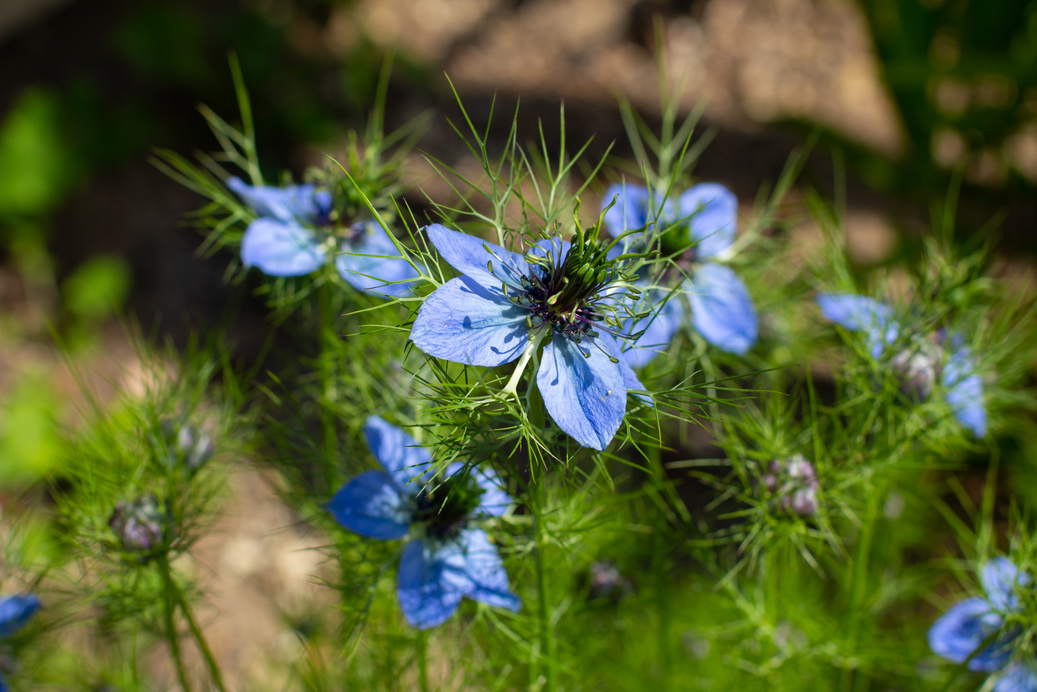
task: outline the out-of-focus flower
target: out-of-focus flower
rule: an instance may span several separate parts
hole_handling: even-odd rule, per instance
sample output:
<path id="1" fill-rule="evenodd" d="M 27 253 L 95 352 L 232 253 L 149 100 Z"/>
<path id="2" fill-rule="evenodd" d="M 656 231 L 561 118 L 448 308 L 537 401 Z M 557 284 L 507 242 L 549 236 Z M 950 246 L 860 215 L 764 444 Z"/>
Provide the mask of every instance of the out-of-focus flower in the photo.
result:
<path id="1" fill-rule="evenodd" d="M 767 473 L 761 474 L 760 483 L 775 497 L 778 507 L 803 517 L 812 516 L 818 509 L 817 493 L 819 486 L 814 466 L 801 455 L 797 454 L 792 456 L 770 462 Z"/>
<path id="2" fill-rule="evenodd" d="M 39 609 L 41 605 L 39 598 L 33 594 L 22 594 L 0 597 L 0 639 L 8 638 L 24 626 Z M 7 692 L 8 688 L 4 677 L 0 674 L 0 692 Z"/>
<path id="3" fill-rule="evenodd" d="M 1019 610 L 1019 588 L 1032 588 L 1032 578 L 1006 558 L 997 557 L 984 565 L 980 571 L 980 579 L 985 597 L 967 598 L 955 604 L 933 624 L 928 633 L 928 642 L 933 652 L 958 664 L 966 663 L 969 670 L 990 673 L 1001 672 L 993 687 L 994 692 L 1031 692 L 1037 688 L 1037 666 L 1030 656 L 1013 660 L 1013 649 L 1021 631 L 1016 628 L 1005 629 L 1004 623 L 1005 616 Z"/>
<path id="4" fill-rule="evenodd" d="M 677 200 L 662 202 L 646 187 L 623 184 L 612 185 L 603 196 L 602 209 L 614 204 L 604 214 L 606 229 L 615 237 L 632 230 L 645 229 L 642 233 L 625 236 L 627 245 L 643 250 L 659 244 L 663 255 L 670 258 L 676 271 L 664 271 L 660 284 L 651 289 L 649 280 L 643 281 L 647 296 L 655 307 L 652 314 L 638 321 L 631 331 L 643 333 L 625 353 L 635 368 L 645 365 L 666 348 L 690 311 L 691 325 L 707 342 L 726 352 L 744 356 L 757 340 L 758 321 L 754 305 L 746 287 L 733 270 L 717 261 L 733 245 L 737 226 L 737 198 L 720 184 L 702 183 L 683 192 Z"/>
<path id="5" fill-rule="evenodd" d="M 525 256 L 437 224 L 427 227 L 428 237 L 446 261 L 463 275 L 444 283 L 423 302 L 409 336 L 416 346 L 429 355 L 470 365 L 499 366 L 531 354 L 546 337 L 536 381 L 548 413 L 559 428 L 583 446 L 603 451 L 612 439 L 625 416 L 627 390 L 644 388 L 624 358 L 615 337 L 624 322 L 620 317 L 624 279 L 618 261 L 609 259 L 607 246 L 581 236 L 572 244 L 556 238 L 538 243 Z"/>
<path id="6" fill-rule="evenodd" d="M 397 596 L 407 623 L 420 630 L 437 626 L 453 615 L 464 596 L 516 612 L 522 603 L 510 590 L 508 578 L 498 553 L 485 531 L 468 525 L 474 520 L 505 514 L 512 501 L 493 472 L 474 469 L 466 474 L 460 462 L 447 467 L 445 477 L 431 477 L 431 455 L 405 432 L 373 415 L 366 422 L 365 439 L 383 470 L 368 471 L 348 481 L 332 498 L 326 507 L 340 525 L 365 537 L 388 540 L 412 538 L 404 547 L 397 574 Z"/>
<path id="7" fill-rule="evenodd" d="M 631 584 L 622 574 L 616 564 L 610 560 L 600 560 L 590 564 L 588 569 L 589 591 L 588 596 L 592 599 L 617 599 L 631 590 Z"/>
<path id="8" fill-rule="evenodd" d="M 946 399 L 958 421 L 980 438 L 987 434 L 987 417 L 983 394 L 982 378 L 976 373 L 973 356 L 960 334 L 939 331 L 934 334 L 905 339 L 904 335 L 908 330 L 894 318 L 891 307 L 868 297 L 850 294 L 822 294 L 816 299 L 825 317 L 846 329 L 863 332 L 872 357 L 877 360 L 887 357 L 889 366 L 901 379 L 902 391 L 916 400 L 925 400 L 930 396 L 937 381 L 941 382 Z"/>
<path id="9" fill-rule="evenodd" d="M 259 216 L 248 227 L 242 239 L 241 256 L 245 267 L 255 266 L 268 275 L 283 277 L 307 275 L 325 265 L 332 255 L 338 275 L 356 289 L 380 295 L 401 296 L 410 290 L 410 282 L 419 275 L 404 258 L 386 231 L 374 220 L 358 220 L 345 224 L 335 221 L 331 194 L 312 185 L 298 185 L 285 187 L 251 186 L 236 177 L 227 179 L 227 186 L 241 197 Z"/>
<path id="10" fill-rule="evenodd" d="M 129 502 L 123 501 L 118 504 L 110 516 L 108 524 L 117 537 L 123 550 L 138 556 L 145 562 L 168 544 L 168 533 L 171 529 L 171 523 L 166 509 L 154 495 L 148 494 Z"/>

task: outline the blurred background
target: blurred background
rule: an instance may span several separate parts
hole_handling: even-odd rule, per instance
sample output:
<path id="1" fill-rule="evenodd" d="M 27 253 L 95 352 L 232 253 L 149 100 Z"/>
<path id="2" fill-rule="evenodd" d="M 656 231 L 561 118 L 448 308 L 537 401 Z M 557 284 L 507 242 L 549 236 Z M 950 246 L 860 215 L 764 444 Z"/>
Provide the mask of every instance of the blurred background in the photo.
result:
<path id="1" fill-rule="evenodd" d="M 623 94 L 651 123 L 660 117 L 656 56 L 659 25 L 671 76 L 684 82 L 684 109 L 705 103 L 702 127 L 716 135 L 694 169 L 696 178 L 722 182 L 749 204 L 763 184 L 776 181 L 791 152 L 816 133 L 820 139 L 799 182 L 846 198 L 845 234 L 852 261 L 864 269 L 916 254 L 930 226 L 931 207 L 961 178 L 958 233 L 962 242 L 995 242 L 1001 251 L 998 271 L 1027 283 L 1037 241 L 1037 0 L 137 0 L 0 0 L 0 501 L 9 501 L 59 459 L 57 431 L 76 422 L 76 384 L 61 366 L 59 341 L 105 391 L 133 385 L 133 349 L 118 316 L 131 314 L 148 334 L 182 343 L 193 329 L 219 323 L 227 309 L 226 262 L 197 256 L 201 236 L 182 221 L 201 201 L 147 162 L 154 147 L 187 154 L 215 146 L 197 106 L 204 103 L 232 122 L 237 112 L 227 55 L 237 54 L 253 103 L 261 158 L 268 181 L 284 168 L 297 173 L 343 150 L 350 130 L 363 128 L 386 53 L 396 51 L 387 115 L 389 129 L 429 112 L 429 129 L 405 167 L 408 183 L 442 195 L 422 151 L 465 171 L 464 152 L 447 122 L 460 117 L 447 74 L 478 126 L 484 126 L 495 94 L 498 116 L 489 131 L 504 141 L 516 101 L 521 100 L 522 140 L 532 140 L 542 119 L 549 138 L 557 136 L 558 103 L 565 102 L 568 138 L 574 149 L 591 137 L 590 160 L 615 142 L 614 154 L 631 159 L 615 97 Z M 224 525 L 219 551 L 235 554 L 236 579 L 266 575 L 270 588 L 300 588 L 318 568 L 300 557 L 313 539 L 281 528 L 293 522 L 260 482 L 243 496 L 241 507 L 270 503 L 261 520 Z M 258 347 L 266 328 L 262 303 L 238 307 L 236 345 L 246 357 Z M 212 599 L 248 596 L 227 586 Z M 415 192 L 408 200 L 420 211 L 423 197 Z M 253 624 L 219 623 L 230 631 Z"/>

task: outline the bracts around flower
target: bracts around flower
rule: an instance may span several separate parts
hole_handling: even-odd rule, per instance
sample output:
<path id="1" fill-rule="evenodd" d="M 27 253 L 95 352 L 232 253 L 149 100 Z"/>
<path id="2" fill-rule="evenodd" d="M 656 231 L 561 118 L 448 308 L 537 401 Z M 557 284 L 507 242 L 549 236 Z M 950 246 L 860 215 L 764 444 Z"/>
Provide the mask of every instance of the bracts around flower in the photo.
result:
<path id="1" fill-rule="evenodd" d="M 636 315 L 630 306 L 641 294 L 624 272 L 630 255 L 610 256 L 618 241 L 600 243 L 578 228 L 572 243 L 557 237 L 543 238 L 522 254 L 434 223 L 426 229 L 428 237 L 445 260 L 462 275 L 446 282 L 422 302 L 409 339 L 427 355 L 469 365 L 493 367 L 520 360 L 506 391 L 514 392 L 523 369 L 530 359 L 540 362 L 535 380 L 547 411 L 554 423 L 582 446 L 602 451 L 609 445 L 626 413 L 628 391 L 645 389 L 622 354 L 617 337 L 628 338 L 622 328 Z"/>

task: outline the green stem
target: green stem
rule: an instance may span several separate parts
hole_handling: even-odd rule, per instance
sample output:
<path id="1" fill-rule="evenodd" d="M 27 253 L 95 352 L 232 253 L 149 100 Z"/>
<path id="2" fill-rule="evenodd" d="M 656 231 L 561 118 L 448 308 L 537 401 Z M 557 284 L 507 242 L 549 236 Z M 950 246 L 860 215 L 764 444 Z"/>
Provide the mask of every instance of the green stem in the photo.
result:
<path id="1" fill-rule="evenodd" d="M 555 672 L 556 660 L 554 632 L 550 617 L 550 612 L 547 575 L 545 567 L 544 552 L 545 541 L 542 516 L 546 502 L 545 478 L 541 477 L 536 492 L 538 501 L 534 516 L 534 536 L 536 547 L 536 566 L 538 593 L 538 620 L 540 644 L 540 658 L 543 662 L 544 678 L 543 691 L 548 692 L 555 692 Z"/>
<path id="2" fill-rule="evenodd" d="M 321 390 L 320 411 L 325 457 L 324 462 L 325 480 L 330 482 L 331 478 L 327 470 L 336 466 L 337 448 L 337 434 L 333 409 L 333 403 L 336 397 L 335 386 L 335 361 L 337 346 L 337 340 L 335 328 L 336 318 L 333 299 L 334 282 L 327 276 L 325 280 L 317 289 L 320 314 L 319 349 L 319 363 Z"/>
<path id="3" fill-rule="evenodd" d="M 849 591 L 848 613 L 849 617 L 846 640 L 846 650 L 848 655 L 852 656 L 856 648 L 860 633 L 862 620 L 861 612 L 868 577 L 869 561 L 878 511 L 879 488 L 871 487 L 869 491 L 865 519 L 858 536 L 858 541 Z M 854 689 L 855 677 L 853 668 L 845 667 L 842 672 L 840 689 L 844 692 L 849 692 Z"/>
<path id="4" fill-rule="evenodd" d="M 660 689 L 664 691 L 670 689 L 673 664 L 671 642 L 672 614 L 672 604 L 669 598 L 668 580 L 669 574 L 669 552 L 665 534 L 667 527 L 665 492 L 659 498 L 653 535 L 651 568 L 654 585 L 655 604 L 658 616 L 656 635 L 656 645 L 660 663 Z M 651 444 L 647 449 L 652 473 L 661 490 L 665 491 L 667 485 L 666 473 L 661 461 L 660 448 Z"/>
<path id="5" fill-rule="evenodd" d="M 180 607 L 192 633 L 209 669 L 213 683 L 220 692 L 226 692 L 226 688 L 223 682 L 221 672 L 218 664 L 208 645 L 203 633 L 201 629 L 198 625 L 188 604 L 184 598 L 182 592 L 177 590 Z"/>
<path id="6" fill-rule="evenodd" d="M 428 635 L 427 631 L 422 631 L 418 633 L 417 644 L 417 656 L 419 683 L 420 692 L 429 692 L 428 674 L 427 665 L 427 657 Z"/>
<path id="7" fill-rule="evenodd" d="M 186 673 L 175 622 L 175 610 L 178 600 L 176 595 L 178 590 L 173 581 L 168 560 L 165 555 L 156 560 L 163 581 L 165 593 L 165 610 L 164 615 L 166 632 L 178 678 L 183 692 L 190 692 L 191 688 Z"/>

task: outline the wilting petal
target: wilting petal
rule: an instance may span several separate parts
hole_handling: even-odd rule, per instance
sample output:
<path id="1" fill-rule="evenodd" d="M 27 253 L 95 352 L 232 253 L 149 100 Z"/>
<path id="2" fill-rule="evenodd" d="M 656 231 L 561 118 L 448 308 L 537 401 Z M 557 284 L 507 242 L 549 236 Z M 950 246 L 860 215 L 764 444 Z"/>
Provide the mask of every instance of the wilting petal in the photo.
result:
<path id="1" fill-rule="evenodd" d="M 892 317 L 891 307 L 869 297 L 850 294 L 820 294 L 816 299 L 825 317 L 848 330 L 866 332 L 872 357 L 878 360 L 885 347 L 895 342 L 899 333 L 899 325 Z"/>
<path id="2" fill-rule="evenodd" d="M 430 355 L 454 362 L 484 366 L 498 366 L 512 361 L 519 357 L 528 344 L 527 311 L 513 304 L 499 291 L 486 289 L 468 276 L 450 279 L 425 299 L 413 324 L 410 338 L 420 350 Z"/>
<path id="3" fill-rule="evenodd" d="M 308 274 L 323 266 L 327 259 L 314 232 L 295 223 L 285 223 L 269 218 L 260 218 L 250 224 L 242 238 L 241 251 L 242 262 L 247 267 L 255 266 L 267 275 L 282 277 L 300 276 Z"/>
<path id="4" fill-rule="evenodd" d="M 683 193 L 679 198 L 680 215 L 687 220 L 692 240 L 697 241 L 696 248 L 697 257 L 701 260 L 710 259 L 727 250 L 733 243 L 737 227 L 737 197 L 722 185 L 714 183 L 703 183 L 694 186 Z"/>
<path id="5" fill-rule="evenodd" d="M 683 315 L 683 309 L 677 296 L 671 296 L 667 299 L 659 290 L 646 294 L 657 303 L 651 314 L 637 321 L 629 331 L 633 333 L 643 330 L 642 335 L 632 344 L 624 340 L 622 344 L 624 356 L 631 367 L 638 368 L 645 366 L 658 355 L 667 349 L 679 328 Z"/>
<path id="6" fill-rule="evenodd" d="M 368 471 L 350 480 L 331 498 L 326 507 L 340 525 L 356 533 L 370 538 L 391 540 L 403 538 L 408 533 L 412 515 L 412 508 L 402 495 L 399 487 L 390 474 L 382 471 Z"/>
<path id="7" fill-rule="evenodd" d="M 1000 628 L 1002 621 L 1001 617 L 992 611 L 990 604 L 982 598 L 969 598 L 955 604 L 931 626 L 928 632 L 928 642 L 933 652 L 956 663 L 963 663 L 989 637 Z M 1005 641 L 996 641 L 970 659 L 967 667 L 971 670 L 989 672 L 999 669 L 1009 657 L 1011 650 Z"/>
<path id="8" fill-rule="evenodd" d="M 418 629 L 427 629 L 443 623 L 455 612 L 463 597 L 463 591 L 447 571 L 448 560 L 460 561 L 456 549 L 452 552 L 437 550 L 430 542 L 419 540 L 406 544 L 401 558 L 397 575 L 397 594 L 401 609 L 409 625 Z"/>
<path id="9" fill-rule="evenodd" d="M 259 186 L 250 186 L 238 178 L 232 177 L 226 181 L 227 187 L 240 196 L 253 210 L 260 217 L 272 217 L 286 222 L 296 220 L 318 224 L 325 222 L 330 211 L 332 200 L 330 193 L 326 191 L 317 191 L 313 185 L 299 185 L 283 187 Z"/>
<path id="10" fill-rule="evenodd" d="M 993 688 L 993 692 L 1037 692 L 1037 664 L 1031 661 L 1022 660 L 1016 662 L 1009 666 L 1002 676 L 998 679 Z"/>
<path id="11" fill-rule="evenodd" d="M 626 408 L 626 386 L 619 364 L 614 362 L 588 338 L 579 346 L 563 336 L 554 334 L 550 343 L 544 348 L 541 365 L 537 374 L 537 384 L 548 412 L 558 427 L 583 446 L 601 451 L 608 445 L 621 424 Z"/>
<path id="12" fill-rule="evenodd" d="M 404 259 L 386 231 L 376 221 L 369 221 L 364 226 L 364 233 L 335 257 L 336 268 L 340 276 L 356 289 L 382 295 L 403 296 L 412 288 L 409 281 L 418 278 L 418 272 Z"/>
<path id="13" fill-rule="evenodd" d="M 1033 581 L 1027 573 L 1020 571 L 1009 559 L 999 555 L 983 565 L 980 571 L 980 581 L 989 604 L 996 610 L 1003 612 L 1016 611 L 1019 607 L 1018 590 L 1027 586 Z"/>
<path id="14" fill-rule="evenodd" d="M 977 438 L 984 438 L 987 430 L 987 416 L 983 394 L 982 378 L 974 372 L 974 364 L 970 349 L 962 344 L 950 353 L 945 365 L 942 378 L 946 393 L 946 400 L 951 407 L 957 420 L 973 432 Z M 952 344 L 960 339 L 952 339 Z"/>
<path id="15" fill-rule="evenodd" d="M 503 281 L 514 288 L 521 288 L 520 276 L 528 276 L 529 267 L 523 256 L 477 237 L 449 229 L 439 224 L 432 224 L 426 228 L 429 239 L 446 261 L 457 270 L 463 274 L 470 277 L 485 288 L 499 289 Z"/>
<path id="16" fill-rule="evenodd" d="M 376 459 L 390 474 L 400 490 L 408 497 L 415 497 L 425 485 L 423 477 L 431 465 L 431 454 L 426 448 L 421 446 L 406 432 L 376 416 L 370 416 L 365 423 L 364 434 L 369 447 Z"/>
<path id="17" fill-rule="evenodd" d="M 604 214 L 604 222 L 606 229 L 611 236 L 616 237 L 629 230 L 644 229 L 649 221 L 649 209 L 651 193 L 646 187 L 622 183 L 612 185 L 607 189 L 602 198 L 601 209 L 605 209 L 615 199 L 615 204 Z"/>
<path id="18" fill-rule="evenodd" d="M 686 292 L 691 305 L 693 326 L 708 342 L 727 352 L 744 355 L 756 341 L 758 330 L 757 315 L 747 288 L 733 270 L 728 267 L 712 263 L 705 263 L 697 269 Z"/>
<path id="19" fill-rule="evenodd" d="M 38 611 L 41 606 L 39 598 L 31 593 L 21 595 L 13 595 L 0 598 L 0 639 L 8 637 L 24 626 L 29 619 Z"/>

